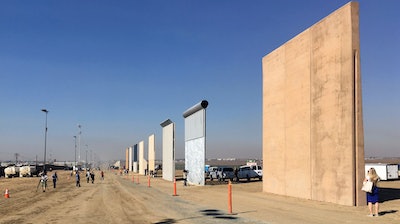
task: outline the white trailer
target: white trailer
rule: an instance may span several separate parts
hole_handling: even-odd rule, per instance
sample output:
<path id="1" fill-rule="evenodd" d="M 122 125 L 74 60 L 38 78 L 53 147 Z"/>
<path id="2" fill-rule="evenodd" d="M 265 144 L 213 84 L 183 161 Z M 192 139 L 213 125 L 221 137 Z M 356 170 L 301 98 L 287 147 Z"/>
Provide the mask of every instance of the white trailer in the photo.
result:
<path id="1" fill-rule="evenodd" d="M 23 166 L 20 168 L 20 172 L 19 176 L 22 177 L 31 177 L 35 174 L 37 174 L 36 170 L 36 166 Z"/>
<path id="2" fill-rule="evenodd" d="M 19 175 L 20 167 L 12 166 L 10 166 L 4 169 L 5 177 L 6 178 L 18 177 Z"/>
<path id="3" fill-rule="evenodd" d="M 380 180 L 394 180 L 399 178 L 398 167 L 398 165 L 396 164 L 376 163 L 366 163 L 365 166 L 365 174 L 367 175 L 369 169 L 373 167 L 376 170 L 377 174 L 380 178 Z"/>

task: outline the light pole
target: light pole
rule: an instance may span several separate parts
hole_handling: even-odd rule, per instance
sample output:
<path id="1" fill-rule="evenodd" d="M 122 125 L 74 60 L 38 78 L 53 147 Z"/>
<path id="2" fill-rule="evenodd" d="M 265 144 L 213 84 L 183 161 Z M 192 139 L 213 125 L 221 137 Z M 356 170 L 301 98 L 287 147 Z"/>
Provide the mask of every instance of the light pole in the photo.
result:
<path id="1" fill-rule="evenodd" d="M 81 129 L 82 126 L 79 124 L 78 125 L 79 131 L 78 135 L 79 133 L 78 146 L 78 152 L 79 150 L 78 157 L 78 163 L 82 162 L 81 161 L 81 132 L 82 134 Z"/>
<path id="2" fill-rule="evenodd" d="M 74 168 L 75 170 L 77 165 L 76 162 L 76 148 L 77 146 L 76 141 L 76 137 L 78 136 L 73 136 L 75 140 L 75 155 L 74 160 L 75 158 L 74 163 Z"/>
<path id="3" fill-rule="evenodd" d="M 86 143 L 85 147 L 86 145 L 86 152 L 85 165 L 87 171 L 88 169 L 88 163 L 87 159 L 88 153 L 88 146 Z"/>
<path id="4" fill-rule="evenodd" d="M 46 116 L 45 123 L 45 137 L 44 152 L 44 159 L 43 172 L 46 172 L 45 163 L 46 165 L 46 153 L 47 137 L 47 129 L 48 131 L 47 124 L 47 115 L 49 111 L 45 109 L 40 110 L 43 112 L 45 112 Z"/>
<path id="5" fill-rule="evenodd" d="M 93 162 L 92 153 L 92 149 L 90 149 L 90 155 L 89 164 L 92 169 L 93 166 Z"/>

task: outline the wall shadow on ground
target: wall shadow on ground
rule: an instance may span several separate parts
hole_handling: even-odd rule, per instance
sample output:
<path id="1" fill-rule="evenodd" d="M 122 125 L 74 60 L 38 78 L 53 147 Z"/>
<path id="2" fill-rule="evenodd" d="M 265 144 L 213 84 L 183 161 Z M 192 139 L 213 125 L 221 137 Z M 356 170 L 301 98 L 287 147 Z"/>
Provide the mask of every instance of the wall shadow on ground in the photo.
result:
<path id="1" fill-rule="evenodd" d="M 395 213 L 399 211 L 397 210 L 388 210 L 384 211 L 380 211 L 379 214 L 381 216 L 388 214 Z"/>
<path id="2" fill-rule="evenodd" d="M 392 188 L 379 188 L 379 202 L 382 203 L 387 201 L 396 200 L 400 199 L 400 189 Z"/>
<path id="3" fill-rule="evenodd" d="M 158 222 L 153 223 L 155 224 L 170 224 L 177 223 L 177 220 L 173 219 L 165 219 Z"/>
<path id="4" fill-rule="evenodd" d="M 396 200 L 400 199 L 400 189 L 392 188 L 384 188 L 380 187 L 379 190 L 379 203 L 388 202 L 386 201 Z M 386 210 L 385 211 L 381 211 L 380 210 L 379 215 L 384 215 L 398 212 L 398 210 Z"/>
<path id="5" fill-rule="evenodd" d="M 226 214 L 218 210 L 214 209 L 205 209 L 207 210 L 202 210 L 200 211 L 203 215 L 208 216 L 212 216 L 213 218 L 220 219 L 226 219 L 231 220 L 238 219 L 238 218 L 228 214 Z"/>
<path id="6" fill-rule="evenodd" d="M 227 214 L 219 210 L 215 209 L 205 209 L 199 211 L 201 215 L 196 217 L 190 217 L 183 219 L 165 219 L 158 222 L 152 223 L 155 224 L 173 224 L 183 220 L 194 219 L 201 218 L 205 216 L 211 217 L 216 219 L 235 220 L 239 218 L 237 217 L 232 216 L 232 214 Z"/>

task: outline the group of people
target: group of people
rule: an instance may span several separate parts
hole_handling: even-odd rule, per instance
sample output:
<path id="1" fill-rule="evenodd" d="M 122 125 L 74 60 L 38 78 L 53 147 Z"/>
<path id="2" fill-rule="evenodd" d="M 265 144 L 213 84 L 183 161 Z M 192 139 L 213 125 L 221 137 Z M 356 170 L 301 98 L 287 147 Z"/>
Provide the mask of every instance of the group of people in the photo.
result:
<path id="1" fill-rule="evenodd" d="M 91 181 L 92 184 L 94 184 L 95 176 L 93 169 L 92 171 L 87 170 L 89 171 L 86 172 L 86 179 L 88 184 Z M 80 183 L 80 176 L 79 171 L 76 171 L 75 177 L 76 181 L 76 187 L 80 187 L 81 186 Z M 100 172 L 101 176 L 101 180 L 104 180 L 104 172 L 102 171 Z"/>
<path id="2" fill-rule="evenodd" d="M 40 178 L 38 186 L 38 188 L 40 184 L 44 193 L 46 191 L 48 178 L 47 173 L 46 171 L 45 171 L 40 174 Z M 54 172 L 52 176 L 53 184 L 53 188 L 56 188 L 56 185 L 58 178 L 57 172 Z"/>
<path id="3" fill-rule="evenodd" d="M 37 189 L 40 185 L 42 190 L 44 192 L 45 192 L 47 187 L 47 182 L 49 178 L 47 175 L 47 172 L 42 172 L 39 174 L 40 178 Z M 87 171 L 86 175 L 87 181 L 88 184 L 91 179 L 91 183 L 94 184 L 95 176 L 95 175 L 93 171 Z M 53 182 L 53 188 L 56 188 L 58 177 L 57 172 L 54 172 L 51 177 Z M 76 187 L 80 187 L 80 176 L 79 171 L 76 171 L 75 176 L 76 183 Z M 100 172 L 101 176 L 101 180 L 104 180 L 104 172 L 102 171 Z M 72 177 L 73 173 L 71 170 L 71 175 Z"/>
<path id="4" fill-rule="evenodd" d="M 95 175 L 93 171 L 94 170 L 90 171 L 89 170 L 86 172 L 86 176 L 87 182 L 88 184 L 91 179 L 91 183 L 94 184 L 94 181 Z"/>

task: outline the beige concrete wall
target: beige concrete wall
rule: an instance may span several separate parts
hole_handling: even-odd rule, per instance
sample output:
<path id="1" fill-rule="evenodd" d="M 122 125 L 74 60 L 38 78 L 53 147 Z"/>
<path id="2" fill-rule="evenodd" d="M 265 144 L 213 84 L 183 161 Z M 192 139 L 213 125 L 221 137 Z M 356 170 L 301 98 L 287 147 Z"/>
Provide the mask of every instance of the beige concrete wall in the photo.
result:
<path id="1" fill-rule="evenodd" d="M 155 135 L 153 134 L 149 136 L 148 141 L 148 168 L 149 172 L 155 170 Z"/>
<path id="2" fill-rule="evenodd" d="M 132 165 L 133 160 L 132 162 L 133 153 L 132 155 L 133 151 L 133 147 L 131 145 L 129 148 L 129 157 L 128 155 L 129 159 L 129 170 L 128 168 L 129 172 L 132 172 L 133 164 Z"/>
<path id="3" fill-rule="evenodd" d="M 165 125 L 162 129 L 162 171 L 163 179 L 170 181 L 174 181 L 175 177 L 175 124 L 172 122 L 166 126 Z"/>
<path id="4" fill-rule="evenodd" d="M 144 157 L 144 141 L 140 141 L 138 145 L 138 149 L 139 153 L 138 152 L 139 168 L 139 174 L 143 175 L 145 174 L 145 170 L 147 166 L 147 162 Z"/>
<path id="5" fill-rule="evenodd" d="M 326 201 L 346 205 L 356 205 L 365 203 L 365 195 L 359 190 L 364 174 L 364 158 L 359 59 L 358 3 L 352 2 L 347 4 L 300 34 L 263 58 L 263 154 L 264 174 L 263 191 L 284 195 L 321 201 Z"/>
<path id="6" fill-rule="evenodd" d="M 125 165 L 125 169 L 128 169 L 129 165 L 128 163 L 129 161 L 129 148 L 126 148 L 126 152 Z"/>

